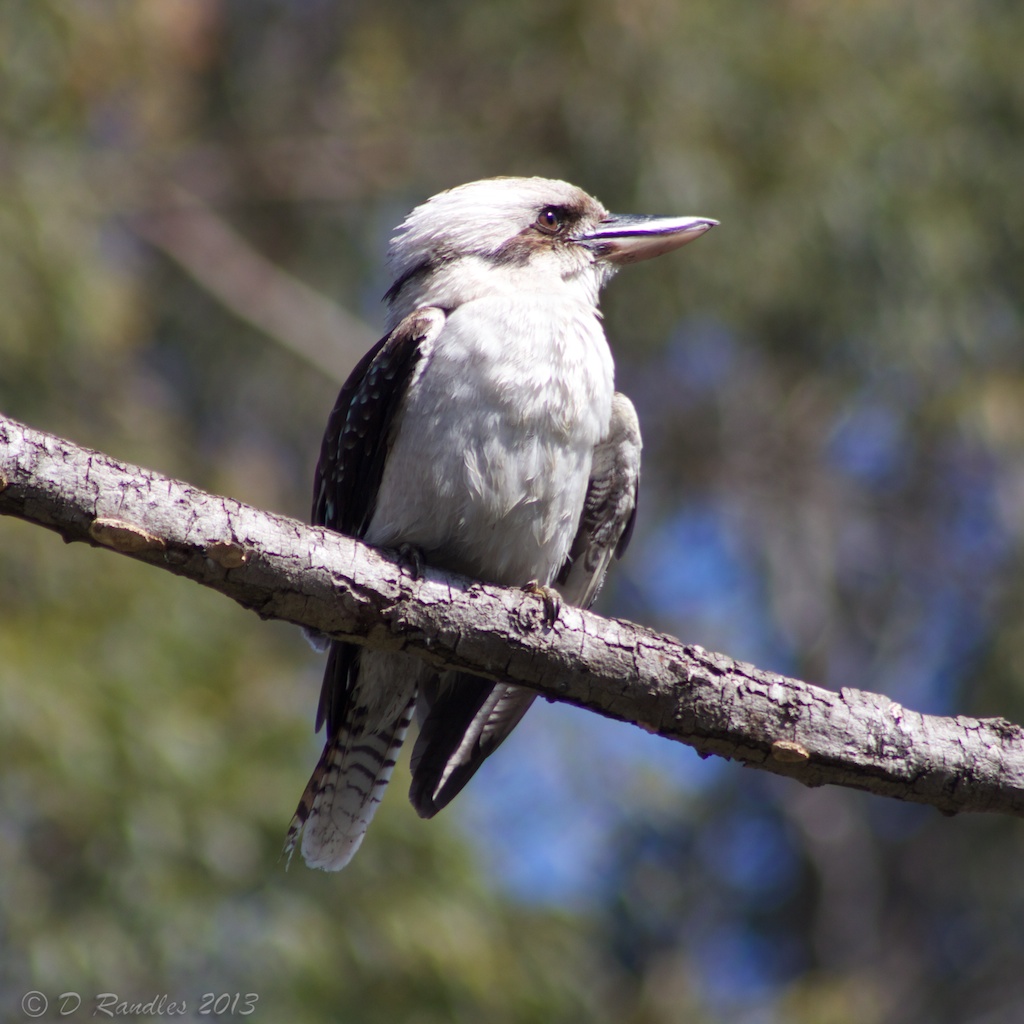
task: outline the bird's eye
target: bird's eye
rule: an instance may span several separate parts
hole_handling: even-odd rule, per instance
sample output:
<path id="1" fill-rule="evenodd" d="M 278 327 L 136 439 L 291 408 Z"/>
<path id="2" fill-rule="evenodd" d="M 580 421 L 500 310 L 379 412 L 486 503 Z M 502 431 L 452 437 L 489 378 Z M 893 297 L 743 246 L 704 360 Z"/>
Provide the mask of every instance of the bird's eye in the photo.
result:
<path id="1" fill-rule="evenodd" d="M 553 206 L 548 206 L 541 211 L 535 223 L 536 228 L 545 234 L 559 234 L 566 225 L 566 216 L 563 209 Z"/>

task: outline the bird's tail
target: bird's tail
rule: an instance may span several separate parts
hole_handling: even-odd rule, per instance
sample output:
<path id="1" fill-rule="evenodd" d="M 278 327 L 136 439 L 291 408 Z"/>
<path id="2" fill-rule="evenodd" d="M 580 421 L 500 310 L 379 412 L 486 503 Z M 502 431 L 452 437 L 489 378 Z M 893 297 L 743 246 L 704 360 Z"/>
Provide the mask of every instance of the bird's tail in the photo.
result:
<path id="1" fill-rule="evenodd" d="M 389 780 L 412 717 L 415 701 L 415 696 L 390 725 L 367 732 L 362 728 L 366 718 L 365 709 L 359 708 L 328 742 L 308 783 L 288 829 L 283 855 L 289 860 L 301 836 L 301 853 L 308 866 L 331 871 L 341 870 L 353 857 L 360 845 Z"/>

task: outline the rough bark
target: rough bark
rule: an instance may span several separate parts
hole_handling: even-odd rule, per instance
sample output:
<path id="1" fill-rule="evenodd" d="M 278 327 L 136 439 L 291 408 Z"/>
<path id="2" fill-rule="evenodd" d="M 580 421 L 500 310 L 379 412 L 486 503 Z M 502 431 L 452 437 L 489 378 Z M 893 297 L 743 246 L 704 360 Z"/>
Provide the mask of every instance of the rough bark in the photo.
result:
<path id="1" fill-rule="evenodd" d="M 758 669 L 639 626 L 563 606 L 554 624 L 546 623 L 542 601 L 535 596 L 429 570 L 416 580 L 387 554 L 354 540 L 212 494 L 0 417 L 0 511 L 57 531 L 64 539 L 105 547 L 212 587 L 265 618 L 279 618 L 375 647 L 405 650 L 434 663 L 512 682 L 693 746 L 701 755 L 717 754 L 813 785 L 832 783 L 931 805 L 944 812 L 987 811 L 1024 816 L 1024 729 L 1003 719 L 944 718 L 916 713 L 878 694 L 845 688 L 838 692 Z"/>

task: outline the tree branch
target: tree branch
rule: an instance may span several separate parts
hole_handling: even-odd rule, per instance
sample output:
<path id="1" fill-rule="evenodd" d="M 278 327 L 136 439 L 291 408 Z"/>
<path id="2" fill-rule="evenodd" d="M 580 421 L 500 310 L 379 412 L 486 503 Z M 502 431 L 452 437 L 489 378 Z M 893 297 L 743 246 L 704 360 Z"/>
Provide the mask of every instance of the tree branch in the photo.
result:
<path id="1" fill-rule="evenodd" d="M 541 600 L 531 595 L 429 570 L 421 580 L 412 579 L 392 558 L 353 539 L 259 510 L 83 448 L 0 416 L 0 511 L 54 530 L 66 539 L 105 547 L 212 587 L 265 618 L 279 618 L 371 646 L 409 652 L 431 662 L 530 687 L 552 699 L 576 704 L 694 747 L 702 755 L 717 754 L 812 785 L 837 784 L 934 806 L 943 812 L 986 811 L 1024 816 L 1024 729 L 1002 719 L 943 718 L 911 712 L 883 696 L 852 689 L 835 692 L 759 669 L 635 625 L 563 606 L 555 624 L 545 625 Z"/>

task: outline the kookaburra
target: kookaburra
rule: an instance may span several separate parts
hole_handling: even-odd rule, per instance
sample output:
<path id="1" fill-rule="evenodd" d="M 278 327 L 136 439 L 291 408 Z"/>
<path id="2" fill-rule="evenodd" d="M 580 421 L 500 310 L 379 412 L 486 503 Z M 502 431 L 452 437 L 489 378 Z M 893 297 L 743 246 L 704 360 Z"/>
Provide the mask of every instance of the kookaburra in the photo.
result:
<path id="1" fill-rule="evenodd" d="M 315 477 L 312 522 L 382 547 L 410 551 L 429 565 L 499 585 L 553 587 L 564 601 L 587 608 L 594 601 L 612 556 L 621 553 L 631 535 L 642 441 L 631 401 L 614 391 L 614 370 L 598 307 L 599 292 L 620 265 L 664 254 L 700 236 L 717 222 L 705 218 L 616 216 L 579 188 L 558 180 L 505 177 L 474 182 L 438 194 L 415 209 L 398 228 L 388 251 L 392 273 L 385 337 L 364 356 L 342 388 L 328 422 Z M 517 724 L 534 698 L 533 692 L 456 672 L 439 672 L 414 656 L 365 648 L 312 635 L 329 653 L 315 725 L 326 727 L 326 745 L 289 828 L 286 851 L 299 841 L 306 864 L 331 871 L 345 867 L 362 842 L 414 714 L 420 730 L 411 755 L 411 800 L 419 815 L 429 818 L 448 803 Z"/>

